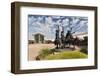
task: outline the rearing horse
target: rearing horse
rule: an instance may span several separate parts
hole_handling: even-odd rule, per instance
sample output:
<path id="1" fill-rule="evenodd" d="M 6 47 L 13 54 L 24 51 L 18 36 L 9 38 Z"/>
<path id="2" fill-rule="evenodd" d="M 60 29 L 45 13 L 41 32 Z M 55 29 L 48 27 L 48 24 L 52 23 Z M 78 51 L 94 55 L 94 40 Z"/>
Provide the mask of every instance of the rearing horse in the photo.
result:
<path id="1" fill-rule="evenodd" d="M 70 46 L 71 45 L 73 41 L 73 37 L 70 31 L 68 31 L 65 38 L 65 42 L 68 46 L 69 48 Z"/>
<path id="2" fill-rule="evenodd" d="M 79 44 L 77 43 L 81 41 L 77 38 L 79 37 L 74 38 L 69 30 L 66 35 L 65 41 L 69 48 L 71 44 L 72 46 L 73 44 L 73 48 L 74 48 L 76 47 L 74 46 Z"/>

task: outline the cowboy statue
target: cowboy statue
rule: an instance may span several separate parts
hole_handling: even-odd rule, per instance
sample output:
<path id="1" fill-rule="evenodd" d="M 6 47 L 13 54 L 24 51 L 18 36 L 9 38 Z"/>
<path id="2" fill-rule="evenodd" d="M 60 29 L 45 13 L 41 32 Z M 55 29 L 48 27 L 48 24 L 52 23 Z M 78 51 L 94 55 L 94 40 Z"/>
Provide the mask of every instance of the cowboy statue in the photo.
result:
<path id="1" fill-rule="evenodd" d="M 65 40 L 66 38 L 66 44 L 69 45 L 69 48 L 72 42 L 73 37 L 71 33 L 71 31 L 68 31 L 66 34 Z"/>

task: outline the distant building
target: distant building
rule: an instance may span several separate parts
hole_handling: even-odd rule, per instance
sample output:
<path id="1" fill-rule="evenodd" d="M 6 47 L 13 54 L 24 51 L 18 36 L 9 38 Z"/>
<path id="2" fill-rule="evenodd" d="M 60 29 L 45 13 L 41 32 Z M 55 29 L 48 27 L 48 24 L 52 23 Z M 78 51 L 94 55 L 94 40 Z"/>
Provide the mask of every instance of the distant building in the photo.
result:
<path id="1" fill-rule="evenodd" d="M 34 42 L 37 43 L 44 43 L 44 35 L 40 33 L 36 33 L 35 35 L 34 33 Z"/>
<path id="2" fill-rule="evenodd" d="M 84 37 L 88 37 L 88 33 L 76 33 L 78 34 L 73 34 L 73 37 L 78 37 L 80 39 L 84 39 Z"/>
<path id="3" fill-rule="evenodd" d="M 34 44 L 34 40 L 28 40 L 29 45 L 30 44 Z"/>

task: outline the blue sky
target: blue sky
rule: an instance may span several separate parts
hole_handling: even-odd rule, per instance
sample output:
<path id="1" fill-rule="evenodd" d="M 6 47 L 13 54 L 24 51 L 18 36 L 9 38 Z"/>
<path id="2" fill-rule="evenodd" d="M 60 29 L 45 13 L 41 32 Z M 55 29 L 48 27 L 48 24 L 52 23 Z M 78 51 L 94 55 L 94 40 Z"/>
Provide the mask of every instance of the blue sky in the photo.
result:
<path id="1" fill-rule="evenodd" d="M 73 28 L 71 32 L 77 31 L 75 33 L 83 32 L 87 32 L 88 30 L 88 17 L 73 16 L 62 16 L 48 15 L 28 15 L 28 34 L 29 40 L 33 40 L 34 38 L 34 34 L 39 33 L 43 34 L 45 37 L 45 39 L 53 39 L 54 41 L 55 37 L 55 31 L 57 28 L 57 26 L 60 26 L 60 32 L 62 29 L 62 25 L 64 28 L 64 33 L 65 35 L 70 28 L 69 27 L 69 26 Z"/>

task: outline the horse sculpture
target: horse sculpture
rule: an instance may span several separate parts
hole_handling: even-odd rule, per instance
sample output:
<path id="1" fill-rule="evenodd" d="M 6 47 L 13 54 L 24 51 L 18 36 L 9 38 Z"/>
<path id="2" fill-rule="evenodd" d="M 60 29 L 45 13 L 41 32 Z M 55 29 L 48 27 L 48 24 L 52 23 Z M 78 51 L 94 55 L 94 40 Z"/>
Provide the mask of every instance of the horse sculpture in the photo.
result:
<path id="1" fill-rule="evenodd" d="M 55 42 L 54 42 L 56 46 L 56 48 L 59 48 L 61 45 L 61 39 L 59 37 L 59 30 L 56 30 L 56 35 Z"/>
<path id="2" fill-rule="evenodd" d="M 73 45 L 74 50 L 75 49 L 75 45 L 77 45 L 79 41 L 78 37 L 74 38 L 69 30 L 64 38 L 64 31 L 61 31 L 61 39 L 59 36 L 59 32 L 60 31 L 56 30 L 56 35 L 55 42 L 54 42 L 56 46 L 57 50 L 59 48 L 66 48 L 66 45 L 69 49 L 71 44 L 72 45 Z"/>

